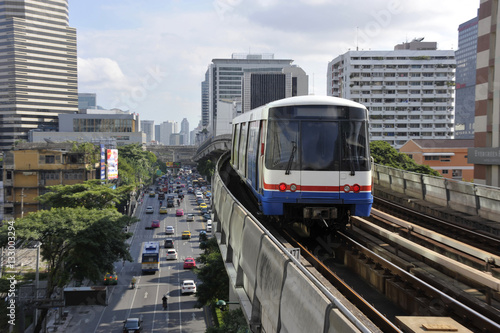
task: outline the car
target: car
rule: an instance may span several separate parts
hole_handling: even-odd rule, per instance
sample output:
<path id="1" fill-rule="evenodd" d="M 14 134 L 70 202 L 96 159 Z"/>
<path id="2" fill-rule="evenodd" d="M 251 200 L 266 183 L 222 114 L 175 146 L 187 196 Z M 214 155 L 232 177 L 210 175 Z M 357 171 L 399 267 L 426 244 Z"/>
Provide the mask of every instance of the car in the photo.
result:
<path id="1" fill-rule="evenodd" d="M 142 318 L 128 318 L 128 319 L 124 321 L 123 329 L 123 333 L 137 333 L 142 332 Z"/>
<path id="2" fill-rule="evenodd" d="M 152 220 L 151 227 L 152 228 L 159 228 L 160 226 L 160 221 L 158 220 Z"/>
<path id="3" fill-rule="evenodd" d="M 155 197 L 156 196 L 156 192 L 154 191 L 150 191 L 149 193 L 149 197 Z"/>
<path id="4" fill-rule="evenodd" d="M 110 273 L 109 272 L 105 274 L 104 279 L 104 285 L 117 285 L 117 280 L 118 278 L 116 272 Z"/>
<path id="5" fill-rule="evenodd" d="M 154 209 L 153 206 L 147 206 L 146 209 L 146 214 L 152 214 L 154 213 Z"/>
<path id="6" fill-rule="evenodd" d="M 197 289 L 194 280 L 183 280 L 181 284 L 181 294 L 194 293 L 196 293 Z"/>
<path id="7" fill-rule="evenodd" d="M 186 269 L 194 268 L 196 267 L 196 263 L 193 257 L 187 257 L 184 261 L 183 268 Z"/>
<path id="8" fill-rule="evenodd" d="M 169 235 L 174 234 L 175 234 L 175 230 L 173 226 L 166 226 L 165 229 L 165 234 Z"/>
<path id="9" fill-rule="evenodd" d="M 159 212 L 161 214 L 167 214 L 168 212 L 167 207 L 163 206 L 161 206 Z"/>
<path id="10" fill-rule="evenodd" d="M 208 209 L 208 205 L 207 207 L 206 203 L 202 202 L 204 203 L 199 204 L 199 206 L 201 209 L 206 208 Z"/>
<path id="11" fill-rule="evenodd" d="M 202 215 L 206 213 L 208 213 L 208 208 L 201 208 L 200 211 Z"/>
<path id="12" fill-rule="evenodd" d="M 188 222 L 193 221 L 195 220 L 194 215 L 195 214 L 189 213 L 191 214 L 187 214 L 186 221 Z"/>
<path id="13" fill-rule="evenodd" d="M 175 249 L 168 249 L 166 255 L 166 259 L 169 260 L 177 260 L 177 253 Z"/>
<path id="14" fill-rule="evenodd" d="M 208 233 L 212 231 L 212 220 L 208 219 L 210 220 L 207 220 L 207 224 L 206 229 L 207 233 Z"/>
<path id="15" fill-rule="evenodd" d="M 210 213 L 206 213 L 202 215 L 205 221 L 207 221 L 211 219 L 211 215 Z"/>
<path id="16" fill-rule="evenodd" d="M 176 216 L 183 216 L 184 214 L 184 213 L 183 209 L 177 209 L 176 212 Z"/>
<path id="17" fill-rule="evenodd" d="M 164 247 L 167 248 L 173 248 L 174 246 L 174 240 L 172 238 L 168 238 L 166 239 L 165 239 L 164 243 Z"/>
<path id="18" fill-rule="evenodd" d="M 183 231 L 182 234 L 181 238 L 184 239 L 189 239 L 191 238 L 191 234 L 190 231 Z"/>

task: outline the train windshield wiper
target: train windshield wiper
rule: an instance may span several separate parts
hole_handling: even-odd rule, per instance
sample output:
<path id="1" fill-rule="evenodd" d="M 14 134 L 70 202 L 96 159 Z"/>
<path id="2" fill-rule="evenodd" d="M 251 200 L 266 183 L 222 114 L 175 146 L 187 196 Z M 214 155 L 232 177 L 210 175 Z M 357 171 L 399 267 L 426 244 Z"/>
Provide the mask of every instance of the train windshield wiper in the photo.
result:
<path id="1" fill-rule="evenodd" d="M 289 175 L 292 165 L 294 157 L 294 155 L 297 149 L 297 146 L 295 141 L 292 141 L 292 150 L 290 156 L 285 173 L 285 175 Z"/>

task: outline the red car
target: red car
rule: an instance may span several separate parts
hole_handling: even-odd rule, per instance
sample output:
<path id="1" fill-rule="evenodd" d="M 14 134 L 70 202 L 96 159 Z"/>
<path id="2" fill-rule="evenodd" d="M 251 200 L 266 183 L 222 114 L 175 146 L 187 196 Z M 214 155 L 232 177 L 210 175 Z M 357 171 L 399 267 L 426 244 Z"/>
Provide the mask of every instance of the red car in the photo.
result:
<path id="1" fill-rule="evenodd" d="M 160 226 L 160 221 L 158 220 L 153 220 L 151 226 L 151 228 L 159 228 Z"/>
<path id="2" fill-rule="evenodd" d="M 183 216 L 184 214 L 184 213 L 183 209 L 177 209 L 176 214 L 176 216 Z"/>
<path id="3" fill-rule="evenodd" d="M 196 267 L 196 264 L 194 258 L 190 257 L 187 257 L 184 262 L 183 268 L 186 269 L 192 268 Z"/>

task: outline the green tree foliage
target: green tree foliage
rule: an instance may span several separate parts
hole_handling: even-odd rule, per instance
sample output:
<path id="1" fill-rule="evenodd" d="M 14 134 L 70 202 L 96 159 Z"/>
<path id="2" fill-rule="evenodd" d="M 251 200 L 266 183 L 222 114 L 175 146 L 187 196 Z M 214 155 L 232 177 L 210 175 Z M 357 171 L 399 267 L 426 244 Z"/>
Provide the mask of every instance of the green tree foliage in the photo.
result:
<path id="1" fill-rule="evenodd" d="M 194 270 L 198 278 L 203 283 L 198 286 L 196 295 L 197 297 L 197 302 L 195 307 L 200 308 L 206 305 L 212 304 L 220 299 L 227 300 L 229 296 L 229 279 L 227 275 L 220 251 L 217 244 L 216 237 L 211 237 L 205 244 L 204 251 L 198 259 L 196 260 L 202 263 L 201 268 Z"/>
<path id="2" fill-rule="evenodd" d="M 42 258 L 48 262 L 47 295 L 52 295 L 56 287 L 63 287 L 72 279 L 80 280 L 87 278 L 93 281 L 99 281 L 107 271 L 112 271 L 114 262 L 121 260 L 127 260 L 132 261 L 126 242 L 130 234 L 122 232 L 123 228 L 131 222 L 131 218 L 121 214 L 113 208 L 97 209 L 87 209 L 82 207 L 70 208 L 54 208 L 31 213 L 25 217 L 16 220 L 15 225 L 17 239 L 25 241 L 38 241 L 42 243 L 40 247 Z M 7 234 L 5 226 L 1 232 L 3 246 L 6 242 L 6 237 L 2 236 Z M 40 325 L 48 312 L 45 308 L 41 314 Z M 38 333 L 42 326 L 38 326 L 34 329 Z"/>
<path id="3" fill-rule="evenodd" d="M 223 323 L 220 327 L 211 327 L 207 328 L 206 333 L 242 333 L 249 332 L 247 323 L 245 318 L 241 309 L 237 309 L 235 310 L 223 311 L 222 319 Z"/>
<path id="4" fill-rule="evenodd" d="M 201 175 L 206 176 L 208 180 L 212 179 L 215 169 L 215 163 L 213 162 L 209 159 L 205 160 L 204 160 L 198 163 L 197 168 L 197 169 L 200 174 Z"/>
<path id="5" fill-rule="evenodd" d="M 388 143 L 384 141 L 370 141 L 370 147 L 371 155 L 374 159 L 374 163 L 383 165 L 388 166 L 394 168 L 401 169 L 413 172 L 418 173 L 426 174 L 434 176 L 441 177 L 441 175 L 430 167 L 426 165 L 419 165 L 412 159 L 407 155 L 403 153 L 400 153 Z"/>
<path id="6" fill-rule="evenodd" d="M 142 149 L 141 145 L 137 144 L 131 144 L 118 147 L 119 152 L 118 153 L 119 162 L 118 163 L 120 184 L 133 185 L 136 187 L 142 184 L 150 184 L 153 177 L 157 159 L 155 154 L 151 152 Z"/>
<path id="7" fill-rule="evenodd" d="M 83 207 L 88 209 L 99 208 L 110 208 L 114 207 L 120 202 L 127 199 L 132 189 L 132 186 L 121 186 L 116 189 L 112 189 L 113 184 L 105 183 L 103 184 L 101 180 L 90 180 L 80 184 L 47 186 L 48 192 L 38 197 L 39 201 L 47 207 Z"/>

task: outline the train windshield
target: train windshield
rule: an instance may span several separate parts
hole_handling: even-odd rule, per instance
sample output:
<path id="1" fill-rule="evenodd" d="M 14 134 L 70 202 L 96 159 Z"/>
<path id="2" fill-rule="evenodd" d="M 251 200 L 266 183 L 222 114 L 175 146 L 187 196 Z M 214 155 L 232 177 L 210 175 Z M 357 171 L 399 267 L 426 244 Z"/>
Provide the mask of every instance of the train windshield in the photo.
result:
<path id="1" fill-rule="evenodd" d="M 274 170 L 283 170 L 288 174 L 290 170 L 319 171 L 350 171 L 351 173 L 370 170 L 369 147 L 367 125 L 366 120 L 330 119 L 314 119 L 270 119 L 268 125 L 266 155 L 266 168 Z"/>

